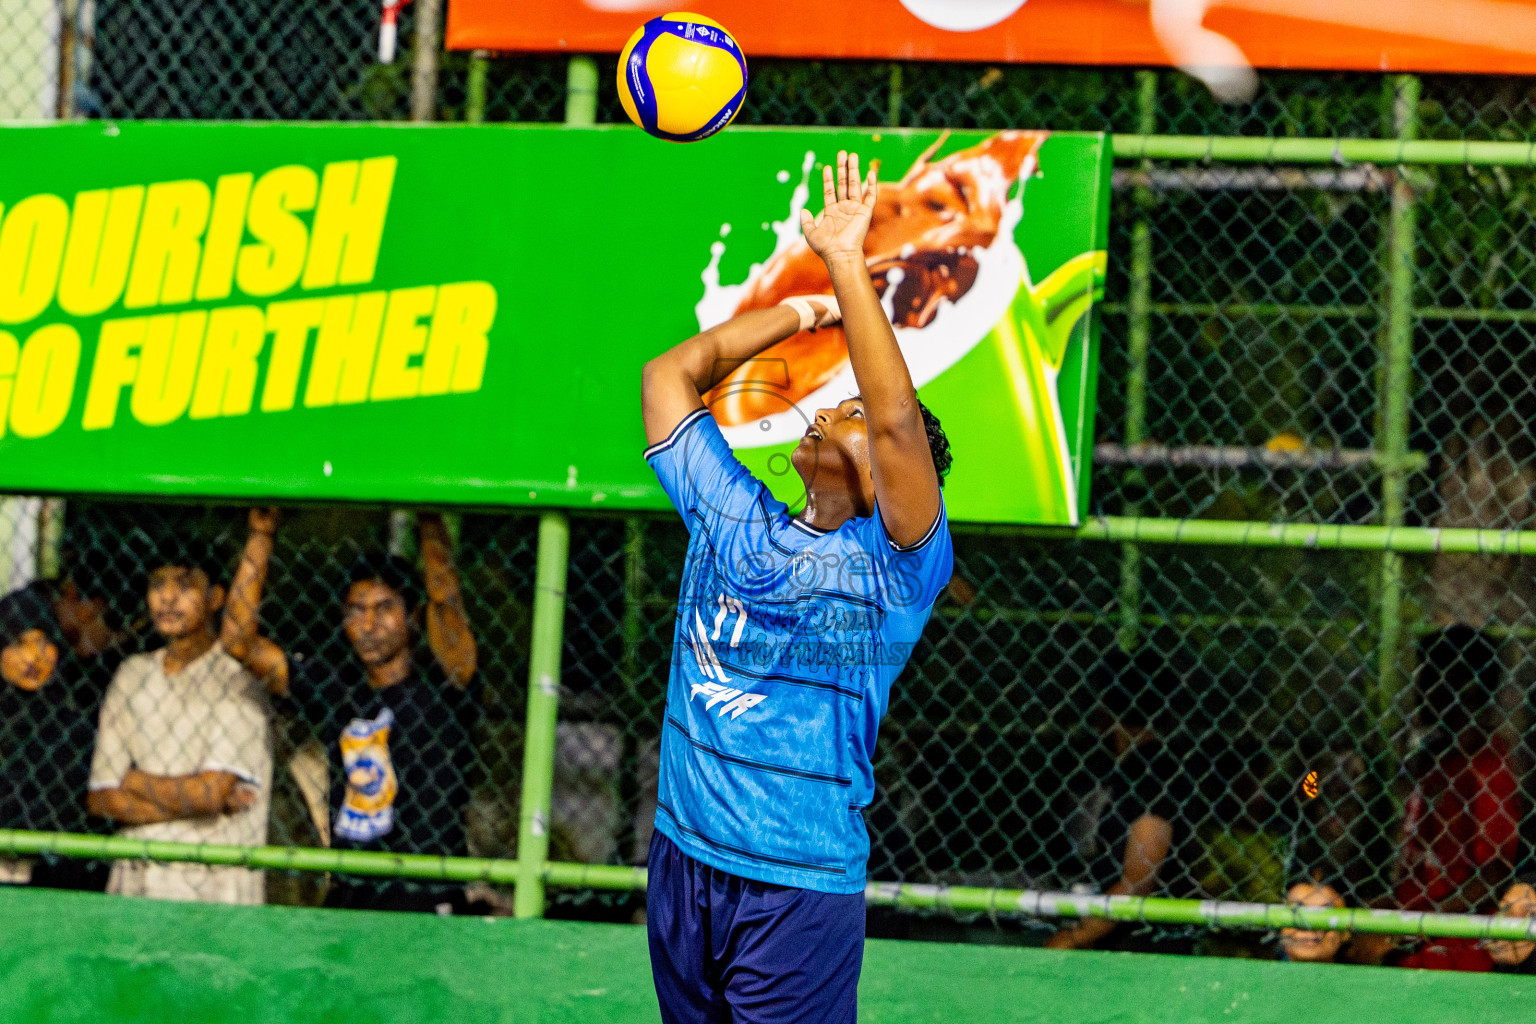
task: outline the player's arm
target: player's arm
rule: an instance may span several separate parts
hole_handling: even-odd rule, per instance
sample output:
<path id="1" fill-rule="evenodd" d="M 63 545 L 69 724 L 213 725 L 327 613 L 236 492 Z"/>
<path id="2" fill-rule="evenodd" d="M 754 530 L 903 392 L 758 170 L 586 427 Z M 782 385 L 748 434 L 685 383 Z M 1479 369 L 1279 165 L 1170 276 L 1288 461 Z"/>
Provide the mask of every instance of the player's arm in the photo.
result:
<path id="1" fill-rule="evenodd" d="M 647 446 L 665 440 L 680 421 L 703 406 L 702 396 L 739 366 L 767 348 L 798 333 L 802 329 L 800 314 L 786 304 L 745 313 L 692 337 L 646 363 L 642 375 L 642 409 Z M 811 299 L 818 318 L 825 312 L 828 304 Z"/>
<path id="2" fill-rule="evenodd" d="M 233 813 L 243 810 L 256 801 L 256 791 L 231 772 L 215 770 L 176 777 L 154 776 L 135 768 L 129 770 L 118 787 L 92 791 L 88 796 L 88 809 L 90 813 L 128 825 L 139 825 Z"/>
<path id="3" fill-rule="evenodd" d="M 462 687 L 469 684 L 477 668 L 477 644 L 464 611 L 459 577 L 452 560 L 449 535 L 441 514 L 421 512 L 418 516 L 420 542 L 424 564 L 424 579 L 427 595 L 426 626 L 429 645 L 440 666 L 453 684 Z"/>
<path id="4" fill-rule="evenodd" d="M 274 693 L 280 696 L 288 693 L 288 662 L 285 652 L 274 642 L 259 634 L 259 609 L 274 544 L 279 515 L 277 508 L 251 509 L 248 517 L 249 531 L 246 547 L 231 585 L 222 620 L 220 640 L 225 650 Z"/>
<path id="5" fill-rule="evenodd" d="M 864 253 L 864 243 L 876 203 L 878 162 L 861 181 L 857 154 L 839 152 L 835 183 L 833 168 L 825 167 L 823 177 L 825 208 L 820 218 L 801 211 L 802 230 L 809 246 L 826 262 L 842 314 L 852 367 L 862 397 L 869 438 L 871 470 L 876 499 L 886 532 L 897 545 L 914 545 L 926 535 L 940 512 L 940 490 L 912 380 L 868 271 Z"/>

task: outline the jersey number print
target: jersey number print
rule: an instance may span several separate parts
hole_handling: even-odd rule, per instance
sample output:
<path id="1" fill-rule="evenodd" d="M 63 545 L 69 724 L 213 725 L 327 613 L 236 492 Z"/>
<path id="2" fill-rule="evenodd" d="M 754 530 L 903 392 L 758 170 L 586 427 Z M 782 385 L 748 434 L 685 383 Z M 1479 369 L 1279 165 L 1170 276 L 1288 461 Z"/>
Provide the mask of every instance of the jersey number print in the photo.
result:
<path id="1" fill-rule="evenodd" d="M 737 616 L 727 642 L 730 649 L 739 646 L 748 621 L 748 613 L 738 600 L 721 593 L 716 602 L 718 609 L 714 617 L 712 632 L 696 608 L 693 623 L 689 628 L 696 663 L 704 677 L 717 681 L 693 685 L 690 697 L 704 696 L 706 708 L 712 709 L 718 704 L 725 703 L 718 713 L 722 717 L 729 712 L 733 720 L 766 699 L 766 695 L 747 692 L 729 685 L 732 681 L 723 668 L 712 644 L 722 640 L 722 631 L 730 614 Z"/>

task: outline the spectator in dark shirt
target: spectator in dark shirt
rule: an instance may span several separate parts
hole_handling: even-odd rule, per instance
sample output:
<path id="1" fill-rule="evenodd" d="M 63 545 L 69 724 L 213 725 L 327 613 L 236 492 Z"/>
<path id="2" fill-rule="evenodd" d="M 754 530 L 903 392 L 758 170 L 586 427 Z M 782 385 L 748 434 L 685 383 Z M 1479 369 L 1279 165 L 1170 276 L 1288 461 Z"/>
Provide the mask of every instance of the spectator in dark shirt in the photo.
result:
<path id="1" fill-rule="evenodd" d="M 226 647 L 313 727 L 330 754 L 332 845 L 344 849 L 444 856 L 466 855 L 463 811 L 470 795 L 464 772 L 472 755 L 473 726 L 478 709 L 477 646 L 464 614 L 457 573 L 451 561 L 447 531 L 439 515 L 419 516 L 425 587 L 425 603 L 409 562 L 383 553 L 362 556 L 352 568 L 342 599 L 342 627 L 346 642 L 308 657 L 289 653 L 259 634 L 259 606 L 278 520 L 276 510 L 252 510 L 246 550 L 231 590 L 222 636 Z M 461 886 L 342 876 L 333 879 L 326 905 L 372 909 L 468 912 L 469 906 Z M 418 652 L 417 636 L 423 624 L 430 656 Z"/>
<path id="2" fill-rule="evenodd" d="M 111 675 L 97 658 L 80 658 L 63 639 L 53 608 L 41 588 L 29 587 L 0 598 L 0 678 L 0 758 L 0 828 L 77 833 L 88 831 L 86 797 L 97 715 Z M 101 890 L 107 882 L 106 865 L 48 856 L 4 862 L 4 873 L 12 884 Z"/>
<path id="3" fill-rule="evenodd" d="M 1188 835 L 1175 835 L 1186 819 L 1180 813 L 1195 795 L 1180 758 L 1166 745 L 1159 728 L 1173 695 L 1182 686 L 1174 670 L 1148 650 L 1133 660 L 1113 654 L 1098 682 L 1100 707 L 1095 715 L 1103 738 L 1103 748 L 1090 763 L 1097 784 L 1080 799 L 1078 810 L 1067 825 L 1092 880 L 1106 893 L 1143 896 L 1157 893 L 1173 877 L 1178 843 L 1188 842 Z M 1103 947 L 1116 928 L 1115 922 L 1100 918 L 1086 918 L 1054 934 L 1045 945 L 1058 949 Z"/>
<path id="4" fill-rule="evenodd" d="M 1494 940 L 1486 943 L 1486 949 L 1493 962 L 1493 972 L 1536 975 L 1536 941 L 1514 941 Z M 1523 876 L 1506 890 L 1499 904 L 1497 912 L 1500 916 L 1536 918 L 1536 877 Z"/>

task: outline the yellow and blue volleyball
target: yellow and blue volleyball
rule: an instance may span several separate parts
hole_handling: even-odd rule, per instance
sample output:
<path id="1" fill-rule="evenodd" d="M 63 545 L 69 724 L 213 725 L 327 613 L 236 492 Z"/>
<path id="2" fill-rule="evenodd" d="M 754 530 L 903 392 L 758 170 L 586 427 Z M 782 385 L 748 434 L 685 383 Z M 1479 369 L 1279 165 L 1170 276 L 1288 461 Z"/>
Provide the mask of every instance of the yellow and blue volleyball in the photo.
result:
<path id="1" fill-rule="evenodd" d="M 630 37 L 621 54 L 617 75 L 618 92 L 625 111 L 632 121 L 653 136 L 676 142 L 692 142 L 706 138 L 727 126 L 740 111 L 748 81 L 746 61 L 736 40 L 718 22 L 693 13 L 669 13 L 649 20 Z"/>

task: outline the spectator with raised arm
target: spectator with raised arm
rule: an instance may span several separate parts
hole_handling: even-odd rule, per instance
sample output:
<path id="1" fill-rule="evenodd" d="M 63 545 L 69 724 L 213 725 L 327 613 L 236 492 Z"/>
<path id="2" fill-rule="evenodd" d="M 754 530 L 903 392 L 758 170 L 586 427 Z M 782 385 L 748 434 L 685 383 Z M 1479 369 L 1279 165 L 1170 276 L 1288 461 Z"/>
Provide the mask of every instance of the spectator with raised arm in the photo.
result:
<path id="1" fill-rule="evenodd" d="M 1189 820 L 1197 817 L 1189 809 L 1197 793 L 1180 754 L 1170 749 L 1162 729 L 1172 699 L 1183 683 L 1158 653 L 1146 648 L 1134 658 L 1113 651 L 1098 674 L 1099 706 L 1092 715 L 1103 741 L 1088 762 L 1094 786 L 1080 795 L 1079 806 L 1064 827 L 1074 840 L 1091 884 L 1108 895 L 1147 896 L 1166 892 L 1170 882 L 1188 870 Z M 1046 947 L 1061 949 L 1112 948 L 1173 952 L 1177 950 L 1162 938 L 1144 939 L 1126 935 L 1114 921 L 1090 916 L 1061 929 L 1047 940 Z"/>
<path id="2" fill-rule="evenodd" d="M 220 644 L 213 623 L 225 600 L 224 567 L 205 542 L 169 541 L 152 560 L 146 593 L 150 618 L 165 647 L 127 658 L 115 673 L 102 707 L 90 772 L 88 806 L 92 813 L 118 823 L 121 836 L 199 844 L 259 846 L 266 842 L 271 769 L 267 706 L 260 686 Z M 118 860 L 112 867 L 108 892 L 162 899 L 247 904 L 264 902 L 264 874 L 240 867 Z"/>
<path id="3" fill-rule="evenodd" d="M 249 516 L 250 532 L 224 621 L 223 639 L 229 650 L 313 728 L 330 755 L 332 846 L 343 849 L 461 857 L 467 852 L 463 812 L 470 796 L 465 774 L 478 710 L 477 645 L 465 615 L 447 530 L 440 515 L 419 514 L 425 602 L 413 566 L 402 558 L 382 553 L 365 554 L 354 563 L 341 596 L 341 626 L 347 643 L 317 652 L 289 652 L 261 633 L 259 609 L 279 519 L 276 509 L 254 509 Z M 411 911 L 469 911 L 462 885 L 336 876 L 325 899 L 328 906 Z M 419 651 L 419 634 L 424 631 L 428 652 Z"/>

